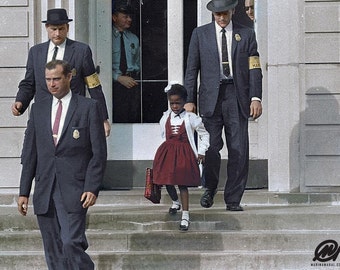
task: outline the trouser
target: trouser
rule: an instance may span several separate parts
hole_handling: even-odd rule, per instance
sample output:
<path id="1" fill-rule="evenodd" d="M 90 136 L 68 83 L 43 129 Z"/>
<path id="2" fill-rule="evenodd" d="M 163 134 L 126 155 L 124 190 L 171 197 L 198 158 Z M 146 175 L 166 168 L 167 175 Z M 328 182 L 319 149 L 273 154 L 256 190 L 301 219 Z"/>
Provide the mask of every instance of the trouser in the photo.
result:
<path id="1" fill-rule="evenodd" d="M 85 251 L 88 247 L 87 239 L 85 235 L 86 217 L 86 209 L 80 213 L 69 213 L 65 210 L 61 196 L 60 190 L 57 183 L 55 183 L 48 211 L 45 215 L 37 215 L 37 218 L 41 233 L 45 252 L 45 257 L 49 270 L 81 270 L 94 270 L 94 263 Z"/>
<path id="2" fill-rule="evenodd" d="M 221 84 L 219 95 L 214 114 L 210 117 L 203 117 L 203 121 L 206 128 L 210 135 L 210 147 L 206 153 L 205 162 L 205 185 L 207 189 L 215 190 L 218 186 L 221 161 L 220 151 L 223 146 L 222 131 L 224 130 L 228 152 L 227 175 L 227 179 L 224 191 L 224 199 L 226 204 L 239 204 L 241 200 L 247 182 L 249 163 L 249 151 L 248 128 L 248 119 L 243 116 L 239 107 L 234 84 Z"/>

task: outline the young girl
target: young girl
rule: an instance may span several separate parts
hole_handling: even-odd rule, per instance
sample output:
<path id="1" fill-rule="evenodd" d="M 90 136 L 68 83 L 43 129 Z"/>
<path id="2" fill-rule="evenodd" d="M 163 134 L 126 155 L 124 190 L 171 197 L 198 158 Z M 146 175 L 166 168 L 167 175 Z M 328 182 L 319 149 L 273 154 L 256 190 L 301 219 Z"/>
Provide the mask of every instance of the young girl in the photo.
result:
<path id="1" fill-rule="evenodd" d="M 170 104 L 170 110 L 166 111 L 160 121 L 161 131 L 162 138 L 166 140 L 161 144 L 156 153 L 153 164 L 153 169 L 154 183 L 161 185 L 165 185 L 173 203 L 169 210 L 169 214 L 175 214 L 181 207 L 174 184 L 178 186 L 180 192 L 180 196 L 182 204 L 182 217 L 179 229 L 185 232 L 189 227 L 189 200 L 188 187 L 192 187 L 201 185 L 200 180 L 200 174 L 198 164 L 204 161 L 204 157 L 209 145 L 209 134 L 205 128 L 201 118 L 193 113 L 185 111 L 184 107 L 187 97 L 186 89 L 181 84 L 173 84 L 167 92 L 167 97 Z M 198 135 L 198 150 L 197 150 L 194 137 L 195 130 Z"/>

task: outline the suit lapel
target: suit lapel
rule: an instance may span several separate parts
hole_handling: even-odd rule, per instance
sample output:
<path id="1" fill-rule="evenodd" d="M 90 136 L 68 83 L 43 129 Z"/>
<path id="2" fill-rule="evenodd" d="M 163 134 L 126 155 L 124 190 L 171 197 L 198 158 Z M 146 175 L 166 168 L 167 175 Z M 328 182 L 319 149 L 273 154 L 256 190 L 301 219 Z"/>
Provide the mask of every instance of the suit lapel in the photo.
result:
<path id="1" fill-rule="evenodd" d="M 234 22 L 233 23 L 232 41 L 232 59 L 234 64 L 235 59 L 235 55 L 236 49 L 238 45 L 239 41 L 236 40 L 235 36 L 238 35 L 239 37 L 238 29 Z"/>
<path id="2" fill-rule="evenodd" d="M 42 44 L 41 50 L 39 50 L 37 54 L 38 54 L 37 60 L 39 64 L 38 65 L 39 69 L 37 73 L 38 74 L 43 74 L 43 76 L 35 76 L 42 79 L 42 85 L 46 85 L 45 78 L 45 68 L 47 61 L 48 52 L 49 44 L 50 41 L 48 41 Z"/>
<path id="3" fill-rule="evenodd" d="M 36 118 L 36 123 L 38 123 L 42 129 L 46 129 L 46 132 L 44 132 L 53 146 L 54 146 L 51 118 L 52 104 L 52 95 L 51 95 L 42 102 L 35 106 L 37 119 Z"/>
<path id="4" fill-rule="evenodd" d="M 75 43 L 71 40 L 67 38 L 66 43 L 64 55 L 63 61 L 64 60 L 70 63 L 73 55 L 74 53 L 74 48 L 73 43 Z"/>
<path id="5" fill-rule="evenodd" d="M 213 49 L 209 50 L 214 54 L 214 56 L 213 54 L 214 59 L 218 61 L 218 63 L 220 62 L 219 58 L 218 47 L 216 37 L 216 33 L 215 22 L 212 22 L 206 32 L 206 36 L 208 40 L 211 44 L 212 45 L 208 47 Z"/>

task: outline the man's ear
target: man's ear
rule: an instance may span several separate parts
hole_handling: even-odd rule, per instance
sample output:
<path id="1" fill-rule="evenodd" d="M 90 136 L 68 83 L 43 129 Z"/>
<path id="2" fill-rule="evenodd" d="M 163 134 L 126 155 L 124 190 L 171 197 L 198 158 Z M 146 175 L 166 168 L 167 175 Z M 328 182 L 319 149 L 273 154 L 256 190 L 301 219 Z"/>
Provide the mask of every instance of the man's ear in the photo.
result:
<path id="1" fill-rule="evenodd" d="M 70 81 L 71 81 L 73 76 L 72 77 L 72 72 L 71 72 L 67 75 L 67 79 Z"/>

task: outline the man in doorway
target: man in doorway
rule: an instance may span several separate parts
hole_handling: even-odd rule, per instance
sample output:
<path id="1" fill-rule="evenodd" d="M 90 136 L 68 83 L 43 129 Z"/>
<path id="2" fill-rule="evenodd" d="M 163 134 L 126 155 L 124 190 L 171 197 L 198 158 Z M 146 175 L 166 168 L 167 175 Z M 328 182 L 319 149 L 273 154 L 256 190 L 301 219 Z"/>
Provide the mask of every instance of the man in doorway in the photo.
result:
<path id="1" fill-rule="evenodd" d="M 57 8 L 59 9 L 51 9 L 47 11 L 47 20 L 43 21 L 48 35 L 48 41 L 34 46 L 30 49 L 27 62 L 25 78 L 19 83 L 19 87 L 14 104 L 12 106 L 12 113 L 16 116 L 22 115 L 28 107 L 32 99 L 35 98 L 35 102 L 39 101 L 50 95 L 46 86 L 44 70 L 46 63 L 54 59 L 65 60 L 72 66 L 72 74 L 71 89 L 73 93 L 85 96 L 87 88 L 91 97 L 99 102 L 106 135 L 109 136 L 111 126 L 108 120 L 108 115 L 106 103 L 101 84 L 93 62 L 91 48 L 86 44 L 72 40 L 67 37 L 69 30 L 69 22 L 73 20 L 68 18 L 67 13 L 65 9 Z"/>
<path id="2" fill-rule="evenodd" d="M 218 186 L 221 160 L 220 151 L 223 146 L 222 131 L 224 130 L 228 152 L 227 177 L 224 192 L 224 200 L 226 204 L 226 210 L 233 211 L 244 211 L 240 203 L 247 182 L 249 161 L 248 118 L 257 119 L 262 113 L 261 99 L 262 95 L 262 75 L 254 30 L 240 25 L 231 20 L 238 0 L 212 0 L 207 5 L 207 9 L 211 11 L 215 21 L 197 28 L 193 31 L 190 43 L 185 78 L 185 86 L 188 92 L 188 102 L 186 106 L 186 110 L 195 112 L 197 95 L 197 78 L 200 73 L 198 109 L 205 126 L 210 135 L 210 147 L 206 153 L 205 166 L 205 173 L 206 189 L 201 199 L 201 205 L 206 208 L 212 207 Z"/>
<path id="3" fill-rule="evenodd" d="M 18 205 L 18 210 L 22 215 L 26 216 L 28 209 L 28 203 L 32 185 L 35 178 L 35 183 L 33 200 L 34 212 L 36 214 L 43 241 L 47 265 L 49 270 L 70 270 L 79 269 L 94 270 L 94 264 L 86 251 L 88 245 L 85 234 L 87 209 L 95 204 L 104 175 L 107 155 L 106 141 L 99 104 L 96 100 L 90 99 L 74 93 L 71 89 L 72 71 L 71 66 L 64 60 L 53 60 L 46 64 L 45 79 L 50 95 L 44 99 L 36 101 L 32 106 L 25 136 L 21 158 L 22 168 Z"/>
<path id="4" fill-rule="evenodd" d="M 255 12 L 254 0 L 245 0 L 245 9 L 246 13 L 251 20 L 254 21 L 255 17 L 254 10 Z"/>
<path id="5" fill-rule="evenodd" d="M 139 41 L 138 37 L 129 30 L 132 22 L 131 14 L 133 13 L 131 6 L 117 2 L 114 7 L 112 16 L 113 28 L 112 40 L 113 42 L 112 64 L 113 74 L 113 123 L 141 123 L 141 94 L 140 87 L 137 81 L 140 77 L 140 56 Z"/>

